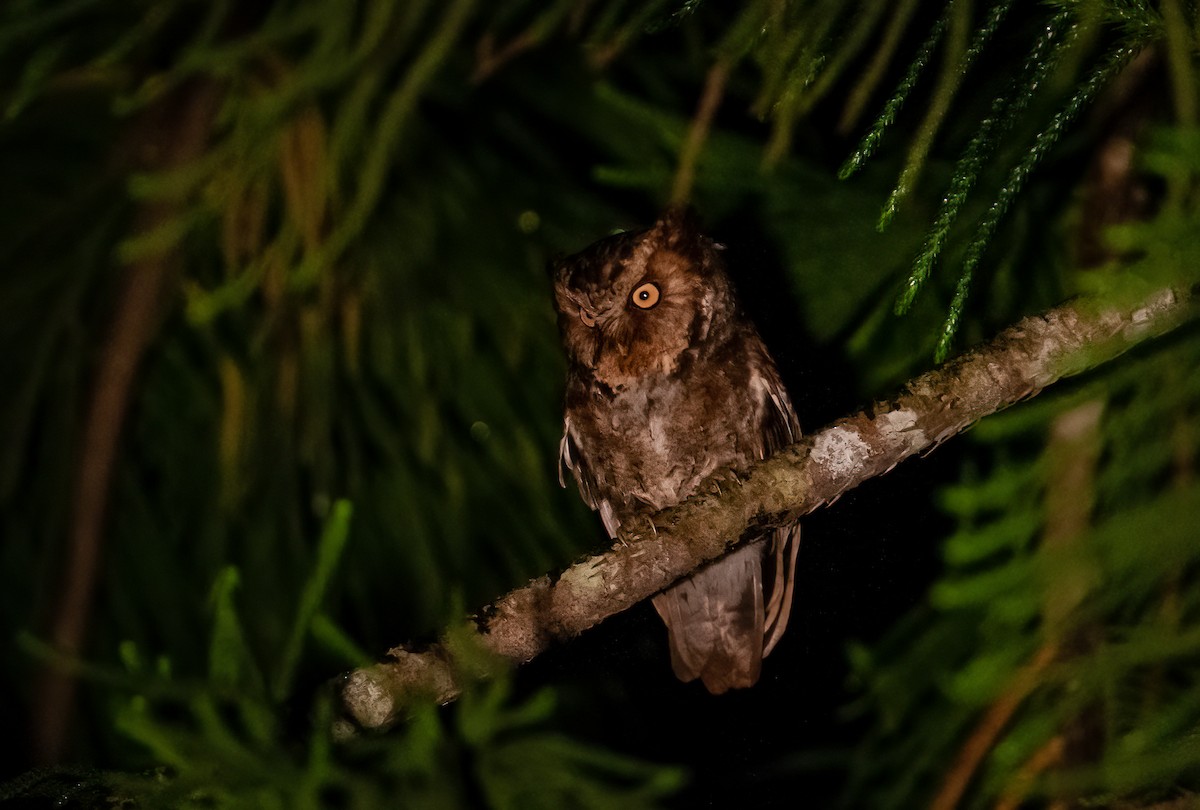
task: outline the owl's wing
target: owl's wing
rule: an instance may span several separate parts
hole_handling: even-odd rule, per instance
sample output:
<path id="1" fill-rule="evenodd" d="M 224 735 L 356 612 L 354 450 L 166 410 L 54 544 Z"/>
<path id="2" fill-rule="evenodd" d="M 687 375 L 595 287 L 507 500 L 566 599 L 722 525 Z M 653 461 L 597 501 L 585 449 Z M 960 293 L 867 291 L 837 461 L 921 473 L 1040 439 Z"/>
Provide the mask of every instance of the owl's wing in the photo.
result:
<path id="1" fill-rule="evenodd" d="M 767 602 L 765 610 L 763 657 L 771 652 L 785 631 L 791 611 L 795 568 L 800 542 L 800 526 L 798 522 L 772 531 L 770 539 L 769 557 L 771 561 Z M 762 444 L 759 453 L 760 458 L 764 458 L 799 439 L 801 435 L 799 422 L 786 390 L 772 364 L 768 363 L 754 379 L 752 386 L 758 394 Z"/>
<path id="2" fill-rule="evenodd" d="M 616 517 L 611 502 L 606 498 L 599 495 L 600 489 L 595 473 L 582 451 L 578 437 L 573 428 L 569 415 L 564 420 L 564 430 L 559 449 L 559 480 L 561 486 L 566 486 L 564 468 L 572 471 L 582 498 L 589 507 L 598 511 L 607 532 L 611 538 L 616 536 L 620 523 Z"/>

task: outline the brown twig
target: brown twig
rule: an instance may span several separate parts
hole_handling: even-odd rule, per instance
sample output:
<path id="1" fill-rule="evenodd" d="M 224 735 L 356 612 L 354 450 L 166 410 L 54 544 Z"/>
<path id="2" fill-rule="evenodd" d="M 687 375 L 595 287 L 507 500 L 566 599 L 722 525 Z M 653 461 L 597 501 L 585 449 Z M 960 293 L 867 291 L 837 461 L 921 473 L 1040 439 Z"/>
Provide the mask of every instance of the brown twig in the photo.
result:
<path id="1" fill-rule="evenodd" d="M 478 84 L 484 82 L 508 62 L 537 45 L 541 40 L 532 28 L 517 35 L 501 46 L 497 46 L 495 35 L 490 31 L 481 36 L 476 48 L 475 67 L 471 75 L 471 83 Z"/>
<path id="2" fill-rule="evenodd" d="M 897 4 L 891 21 L 886 28 L 883 39 L 876 49 L 874 57 L 862 72 L 861 77 L 850 93 L 838 123 L 838 131 L 844 134 L 848 133 L 856 124 L 863 110 L 882 78 L 896 51 L 919 4 L 914 0 L 903 0 Z"/>
<path id="3" fill-rule="evenodd" d="M 736 476 L 738 487 L 705 486 L 682 504 L 625 526 L 610 551 L 574 565 L 555 580 L 546 575 L 496 601 L 467 631 L 492 653 L 516 663 L 529 661 L 557 640 L 569 638 L 646 598 L 771 526 L 789 522 L 838 498 L 845 491 L 887 471 L 909 456 L 930 450 L 982 418 L 1035 393 L 1063 377 L 1082 372 L 1116 356 L 1150 337 L 1164 333 L 1199 315 L 1194 293 L 1163 288 L 1134 306 L 1101 309 L 1093 302 L 1079 301 L 1021 321 L 988 344 L 912 381 L 900 396 L 839 421 Z M 443 642 L 421 653 L 396 647 L 386 662 L 347 674 L 340 693 L 349 718 L 362 727 L 379 728 L 393 722 L 413 695 L 429 695 L 446 702 L 459 694 L 453 651 Z"/>
<path id="4" fill-rule="evenodd" d="M 696 165 L 711 128 L 712 123 L 722 98 L 730 67 L 726 60 L 720 59 L 708 70 L 697 109 L 680 153 L 679 163 L 670 198 L 671 205 L 684 205 L 689 201 L 695 178 Z"/>
<path id="5" fill-rule="evenodd" d="M 1061 735 L 1056 735 L 1048 741 L 1031 756 L 1020 769 L 1013 781 L 996 805 L 994 810 L 1017 810 L 1027 795 L 1037 776 L 1062 762 L 1066 746 L 1066 739 Z"/>
<path id="6" fill-rule="evenodd" d="M 53 645 L 65 656 L 77 656 L 86 635 L 99 567 L 110 486 L 122 423 L 128 408 L 133 382 L 145 353 L 160 323 L 162 308 L 178 258 L 175 250 L 130 262 L 125 269 L 122 291 L 113 313 L 108 338 L 101 348 L 83 432 L 66 559 L 51 634 Z M 164 170 L 191 162 L 203 154 L 219 99 L 215 86 L 197 82 L 152 109 L 135 124 L 131 136 L 141 170 Z M 33 715 L 34 756 L 41 762 L 54 763 L 62 758 L 73 708 L 76 682 L 73 674 L 51 665 L 41 675 Z M 148 202 L 135 216 L 134 233 L 150 233 L 179 214 L 179 202 Z"/>
<path id="7" fill-rule="evenodd" d="M 1068 619 L 1086 594 L 1089 580 L 1067 569 L 1046 590 L 1042 606 L 1043 625 L 1049 638 L 1030 662 L 1018 672 L 966 741 L 930 807 L 939 810 L 949 810 L 957 805 L 978 768 L 1020 706 L 1036 686 L 1041 672 L 1060 654 L 1070 655 L 1085 642 L 1076 628 L 1070 627 Z M 1042 540 L 1043 547 L 1052 550 L 1069 548 L 1080 540 L 1090 525 L 1094 494 L 1095 469 L 1100 450 L 1100 426 L 1104 402 L 1096 399 L 1084 402 L 1058 416 L 1051 425 L 1046 450 L 1048 468 L 1044 504 L 1046 517 Z M 1030 761 L 1038 772 L 1069 757 L 1075 734 L 1059 733 L 1053 760 L 1048 751 Z M 998 807 L 1018 806 L 1034 775 L 1018 776 Z"/>
<path id="8" fill-rule="evenodd" d="M 1036 686 L 1041 673 L 1055 659 L 1057 648 L 1049 644 L 1039 649 L 1031 660 L 1015 674 L 999 698 L 993 703 L 960 750 L 942 785 L 930 806 L 931 810 L 952 810 L 958 803 L 982 761 L 1024 700 Z"/>

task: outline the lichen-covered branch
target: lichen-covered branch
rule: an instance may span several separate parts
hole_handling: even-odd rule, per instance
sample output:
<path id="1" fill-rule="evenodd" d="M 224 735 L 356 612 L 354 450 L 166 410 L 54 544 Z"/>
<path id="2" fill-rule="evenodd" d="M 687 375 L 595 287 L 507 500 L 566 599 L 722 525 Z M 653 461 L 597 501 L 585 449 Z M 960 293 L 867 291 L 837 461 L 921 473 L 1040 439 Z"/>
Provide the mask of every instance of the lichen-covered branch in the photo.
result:
<path id="1" fill-rule="evenodd" d="M 1018 322 L 991 341 L 910 382 L 899 396 L 836 422 L 745 471 L 714 476 L 692 498 L 641 521 L 627 522 L 610 551 L 575 564 L 555 579 L 546 575 L 508 594 L 483 611 L 469 630 L 487 650 L 514 662 L 527 662 L 558 640 L 569 638 L 646 598 L 761 532 L 764 527 L 789 522 L 837 499 L 843 492 L 888 471 L 907 457 L 929 450 L 982 418 L 1034 394 L 1058 380 L 1104 363 L 1144 340 L 1167 332 L 1198 315 L 1197 297 L 1192 290 L 1161 289 L 1137 303 L 1122 308 L 1083 299 Z M 394 720 L 414 694 L 448 702 L 459 693 L 452 645 L 442 643 L 422 652 L 393 648 L 386 662 L 348 674 L 340 689 L 347 717 L 362 728 L 382 728 Z"/>

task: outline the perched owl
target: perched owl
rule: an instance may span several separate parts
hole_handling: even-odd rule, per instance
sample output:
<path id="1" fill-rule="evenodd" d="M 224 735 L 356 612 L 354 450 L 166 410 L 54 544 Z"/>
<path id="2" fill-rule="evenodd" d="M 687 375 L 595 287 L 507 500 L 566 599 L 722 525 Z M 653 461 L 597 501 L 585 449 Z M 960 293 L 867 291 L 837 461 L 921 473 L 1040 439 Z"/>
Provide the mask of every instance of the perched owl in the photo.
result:
<path id="1" fill-rule="evenodd" d="M 629 517 L 676 504 L 691 494 L 708 475 L 726 466 L 744 467 L 799 438 L 799 424 L 775 366 L 752 323 L 738 309 L 717 243 L 699 233 L 687 213 L 672 210 L 650 229 L 611 236 L 554 265 L 555 300 L 568 366 L 560 466 L 572 470 L 584 501 L 598 511 L 611 537 Z M 780 639 L 788 621 L 800 525 L 775 530 L 700 570 L 654 597 L 655 607 L 668 628 L 673 670 L 683 682 L 700 678 L 712 694 L 756 683 L 762 660 Z"/>

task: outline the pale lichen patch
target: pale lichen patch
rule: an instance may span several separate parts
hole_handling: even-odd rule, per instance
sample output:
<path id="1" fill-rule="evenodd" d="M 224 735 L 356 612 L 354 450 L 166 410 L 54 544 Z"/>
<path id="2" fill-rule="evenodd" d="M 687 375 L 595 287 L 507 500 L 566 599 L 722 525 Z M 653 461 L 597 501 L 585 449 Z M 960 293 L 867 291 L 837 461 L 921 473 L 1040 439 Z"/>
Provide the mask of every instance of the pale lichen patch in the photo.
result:
<path id="1" fill-rule="evenodd" d="M 361 669 L 350 674 L 341 689 L 344 703 L 351 711 L 357 723 L 366 728 L 379 728 L 390 720 L 395 710 L 395 703 L 390 690 L 375 677 L 375 673 L 369 669 Z"/>
<path id="2" fill-rule="evenodd" d="M 923 430 L 917 428 L 918 414 L 913 410 L 902 408 L 881 415 L 878 419 L 882 434 L 890 434 L 888 438 L 900 444 L 916 447 L 923 447 L 928 444 L 926 436 Z"/>
<path id="3" fill-rule="evenodd" d="M 1174 291 L 1168 288 L 1159 291 L 1146 302 L 1144 306 L 1134 311 L 1131 315 L 1131 322 L 1135 328 L 1143 326 L 1149 322 L 1164 309 L 1168 308 L 1176 303 L 1176 297 Z"/>
<path id="4" fill-rule="evenodd" d="M 851 476 L 858 472 L 870 455 L 870 448 L 855 429 L 845 427 L 836 427 L 816 436 L 811 453 L 812 458 L 835 479 L 839 479 Z"/>
<path id="5" fill-rule="evenodd" d="M 913 429 L 917 423 L 918 415 L 913 411 L 906 408 L 897 409 L 883 414 L 878 418 L 887 425 L 887 429 L 894 431 L 905 431 Z"/>

